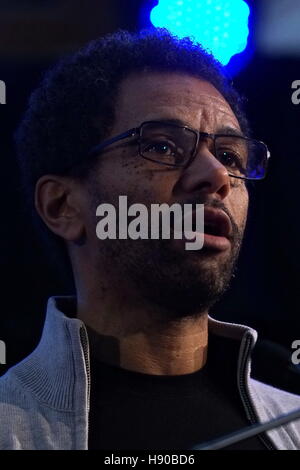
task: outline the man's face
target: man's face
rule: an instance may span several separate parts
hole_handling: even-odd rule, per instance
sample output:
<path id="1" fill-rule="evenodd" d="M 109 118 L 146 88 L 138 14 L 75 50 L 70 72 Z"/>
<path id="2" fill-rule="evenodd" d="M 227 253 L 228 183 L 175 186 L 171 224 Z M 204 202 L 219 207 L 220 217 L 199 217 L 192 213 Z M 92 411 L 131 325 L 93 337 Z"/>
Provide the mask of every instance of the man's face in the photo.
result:
<path id="1" fill-rule="evenodd" d="M 88 240 L 94 253 L 92 261 L 101 274 L 115 270 L 121 278 L 129 279 L 143 297 L 159 305 L 174 318 L 195 315 L 204 311 L 212 305 L 224 291 L 231 277 L 240 246 L 245 225 L 248 203 L 248 195 L 244 181 L 229 177 L 226 168 L 212 155 L 208 142 L 200 142 L 195 160 L 186 168 L 173 168 L 149 161 L 138 156 L 138 147 L 128 139 L 112 145 L 99 158 L 99 164 L 87 184 L 90 201 L 86 221 Z M 149 73 L 133 75 L 122 81 L 116 103 L 116 118 L 110 137 L 140 125 L 143 121 L 174 119 L 181 120 L 183 124 L 200 131 L 213 134 L 222 132 L 225 127 L 240 131 L 239 123 L 229 105 L 218 91 L 208 82 L 186 75 L 174 73 Z M 185 251 L 185 242 L 180 240 L 97 240 L 96 235 L 96 207 L 103 202 L 113 204 L 117 209 L 119 195 L 127 195 L 128 205 L 141 202 L 149 208 L 152 203 L 186 203 L 201 204 L 218 209 L 229 216 L 232 226 L 232 232 L 227 245 L 221 249 L 205 246 L 201 250 Z"/>

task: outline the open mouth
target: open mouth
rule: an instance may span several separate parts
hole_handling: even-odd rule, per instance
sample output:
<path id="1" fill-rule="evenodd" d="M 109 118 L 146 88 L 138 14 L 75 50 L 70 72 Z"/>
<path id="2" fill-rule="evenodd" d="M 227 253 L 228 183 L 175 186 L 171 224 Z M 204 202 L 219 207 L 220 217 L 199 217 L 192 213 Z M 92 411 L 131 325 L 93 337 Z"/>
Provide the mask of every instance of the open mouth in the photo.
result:
<path id="1" fill-rule="evenodd" d="M 218 236 L 222 236 L 221 234 L 220 227 L 217 226 L 212 224 L 204 224 L 204 233 L 211 235 Z M 195 230 L 194 227 L 193 230 Z"/>
<path id="2" fill-rule="evenodd" d="M 203 235 L 202 244 L 197 250 L 203 248 L 220 251 L 228 250 L 231 246 L 232 223 L 228 215 L 223 210 L 208 206 L 204 206 L 204 226 L 200 223 L 199 214 L 196 209 L 189 213 L 192 216 L 190 221 L 191 225 L 190 232 L 185 226 L 183 219 L 181 219 L 182 227 L 183 240 L 199 241 L 197 243 L 201 244 L 201 236 L 199 239 L 199 235 Z M 174 224 L 174 217 L 171 223 Z M 173 230 L 174 225 L 171 225 Z"/>
<path id="3" fill-rule="evenodd" d="M 223 237 L 229 239 L 232 232 L 232 225 L 229 217 L 223 210 L 208 207 L 204 207 L 204 233 L 208 235 L 212 235 L 218 237 Z"/>

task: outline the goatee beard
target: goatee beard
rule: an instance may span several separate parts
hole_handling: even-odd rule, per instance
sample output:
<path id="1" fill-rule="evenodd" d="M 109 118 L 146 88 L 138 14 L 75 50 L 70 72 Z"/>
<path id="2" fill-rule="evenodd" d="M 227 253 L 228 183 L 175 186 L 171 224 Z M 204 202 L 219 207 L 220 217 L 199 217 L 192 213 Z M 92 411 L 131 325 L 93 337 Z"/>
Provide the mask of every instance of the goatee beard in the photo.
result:
<path id="1" fill-rule="evenodd" d="M 132 240 L 128 239 L 121 240 L 117 239 L 101 241 L 96 262 L 99 272 L 111 272 L 122 283 L 127 283 L 137 291 L 132 294 L 137 296 L 149 305 L 157 312 L 161 312 L 162 319 L 169 320 L 174 320 L 201 315 L 206 312 L 217 302 L 227 289 L 233 276 L 242 242 L 244 228 L 244 224 L 239 228 L 227 208 L 220 200 L 203 201 L 193 198 L 193 200 L 184 201 L 183 204 L 205 204 L 205 206 L 219 209 L 225 212 L 231 220 L 232 232 L 230 236 L 231 248 L 220 254 L 204 248 L 196 251 L 177 250 L 171 240 L 161 239 L 157 240 L 145 239 Z M 99 197 L 96 190 L 93 197 L 96 208 L 101 199 L 109 202 L 109 198 Z M 128 197 L 128 204 L 135 202 L 132 198 Z"/>
<path id="2" fill-rule="evenodd" d="M 185 253 L 184 256 L 202 258 L 188 264 L 178 256 L 168 260 L 165 251 L 162 256 L 157 250 L 152 258 L 140 265 L 137 259 L 127 267 L 131 277 L 134 281 L 137 289 L 143 298 L 164 312 L 164 316 L 174 320 L 182 318 L 200 316 L 210 310 L 228 288 L 235 271 L 242 240 L 238 240 L 231 252 L 224 262 L 219 262 L 211 259 L 214 255 L 203 250 L 201 254 L 194 252 Z"/>
<path id="3" fill-rule="evenodd" d="M 197 251 L 176 251 L 170 240 L 112 240 L 105 244 L 105 258 L 111 262 L 112 258 L 122 278 L 129 279 L 140 297 L 149 304 L 154 306 L 156 311 L 161 311 L 165 320 L 177 320 L 182 318 L 199 316 L 208 311 L 217 302 L 227 289 L 235 270 L 242 240 L 242 235 L 237 226 L 231 218 L 232 225 L 231 248 L 225 256 L 204 249 Z"/>

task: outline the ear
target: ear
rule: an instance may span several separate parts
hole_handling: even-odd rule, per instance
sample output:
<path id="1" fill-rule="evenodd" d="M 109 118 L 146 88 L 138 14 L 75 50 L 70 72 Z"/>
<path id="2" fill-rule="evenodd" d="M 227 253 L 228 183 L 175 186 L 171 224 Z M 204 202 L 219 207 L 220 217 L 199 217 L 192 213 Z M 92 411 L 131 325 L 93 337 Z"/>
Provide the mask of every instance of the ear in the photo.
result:
<path id="1" fill-rule="evenodd" d="M 35 206 L 38 213 L 50 230 L 67 241 L 77 241 L 81 239 L 85 233 L 84 221 L 82 215 L 82 208 L 80 205 L 80 197 L 79 184 L 69 178 L 56 175 L 43 175 L 37 182 L 35 190 Z"/>

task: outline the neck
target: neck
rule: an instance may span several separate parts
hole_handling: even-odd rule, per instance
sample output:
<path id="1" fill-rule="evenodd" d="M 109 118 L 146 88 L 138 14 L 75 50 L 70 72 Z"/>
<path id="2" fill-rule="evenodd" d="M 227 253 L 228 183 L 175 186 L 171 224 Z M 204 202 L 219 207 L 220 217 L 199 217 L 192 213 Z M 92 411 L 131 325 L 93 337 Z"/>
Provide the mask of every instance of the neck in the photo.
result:
<path id="1" fill-rule="evenodd" d="M 77 312 L 77 317 L 85 323 L 88 331 L 92 356 L 103 362 L 137 372 L 156 375 L 180 375 L 192 373 L 204 367 L 206 361 L 208 334 L 208 317 L 207 312 L 191 317 L 173 320 L 166 316 L 166 312 L 160 311 L 156 307 L 143 304 L 142 300 L 133 299 L 128 295 L 120 295 L 120 289 L 115 289 L 110 297 L 107 290 L 103 289 L 100 295 L 98 289 L 97 296 L 91 294 L 83 296 L 78 293 Z"/>

